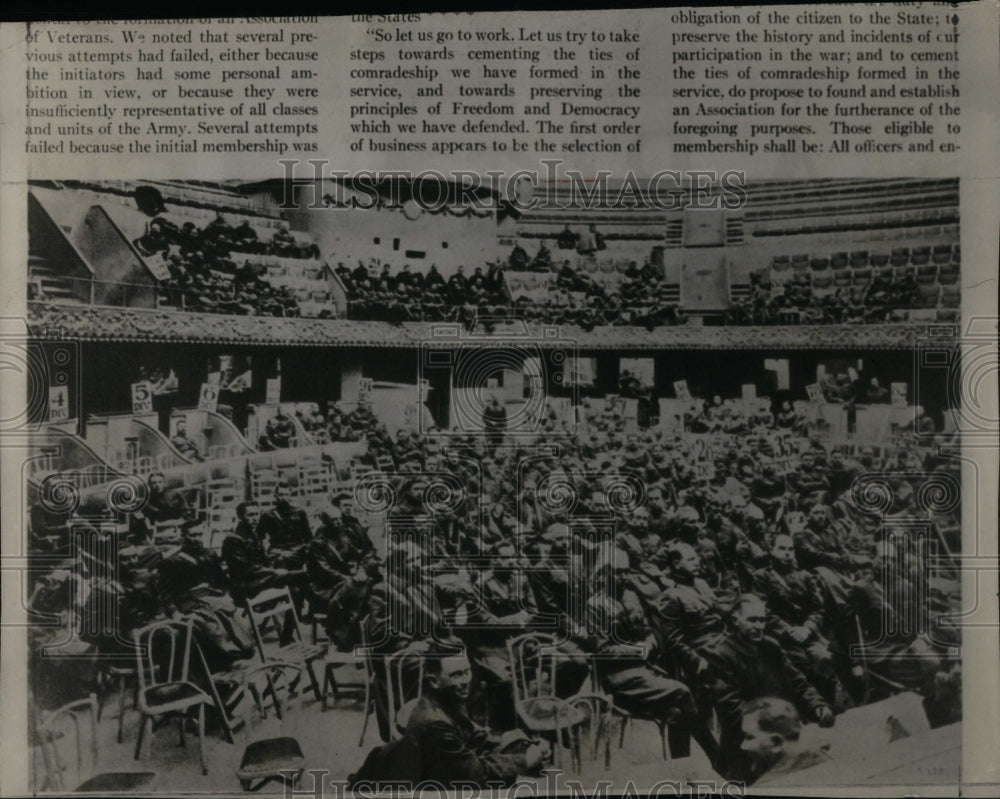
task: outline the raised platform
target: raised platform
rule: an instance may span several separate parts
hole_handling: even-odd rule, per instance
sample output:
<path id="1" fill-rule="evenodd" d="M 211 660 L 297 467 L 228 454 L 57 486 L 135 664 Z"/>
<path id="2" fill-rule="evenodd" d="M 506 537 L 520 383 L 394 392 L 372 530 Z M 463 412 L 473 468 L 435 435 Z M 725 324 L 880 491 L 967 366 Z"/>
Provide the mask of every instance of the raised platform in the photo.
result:
<path id="1" fill-rule="evenodd" d="M 363 347 L 414 348 L 433 340 L 437 348 L 443 341 L 433 332 L 448 323 L 408 323 L 396 325 L 385 322 L 199 314 L 162 310 L 64 305 L 29 301 L 27 320 L 33 338 L 106 342 L 216 343 L 234 345 L 326 347 L 350 348 Z M 588 332 L 571 324 L 559 327 L 559 336 L 545 335 L 543 325 L 528 324 L 529 334 L 516 336 L 516 341 L 542 347 L 565 347 L 568 341 L 585 351 L 691 349 L 720 350 L 912 350 L 922 339 L 956 339 L 960 328 L 957 324 L 904 323 L 900 324 L 742 327 L 709 327 L 686 325 L 648 329 L 636 327 L 601 327 Z M 456 343 L 472 341 L 483 347 L 511 342 L 513 333 L 497 330 L 491 333 L 477 332 L 456 337 Z"/>

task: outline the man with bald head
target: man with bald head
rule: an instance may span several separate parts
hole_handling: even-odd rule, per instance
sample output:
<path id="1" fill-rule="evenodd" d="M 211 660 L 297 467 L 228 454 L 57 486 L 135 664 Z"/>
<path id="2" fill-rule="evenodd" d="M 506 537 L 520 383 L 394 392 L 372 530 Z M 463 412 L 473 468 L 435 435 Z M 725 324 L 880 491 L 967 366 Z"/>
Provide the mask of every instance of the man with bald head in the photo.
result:
<path id="1" fill-rule="evenodd" d="M 733 628 L 718 638 L 705 651 L 712 675 L 711 692 L 721 728 L 720 747 L 720 774 L 730 779 L 741 779 L 746 777 L 747 763 L 741 752 L 743 708 L 745 702 L 764 696 L 777 696 L 792 702 L 803 716 L 816 721 L 822 726 L 831 726 L 835 720 L 832 710 L 808 680 L 791 662 L 778 642 L 766 635 L 767 613 L 764 601 L 756 594 L 744 594 L 739 598 L 733 611 Z"/>

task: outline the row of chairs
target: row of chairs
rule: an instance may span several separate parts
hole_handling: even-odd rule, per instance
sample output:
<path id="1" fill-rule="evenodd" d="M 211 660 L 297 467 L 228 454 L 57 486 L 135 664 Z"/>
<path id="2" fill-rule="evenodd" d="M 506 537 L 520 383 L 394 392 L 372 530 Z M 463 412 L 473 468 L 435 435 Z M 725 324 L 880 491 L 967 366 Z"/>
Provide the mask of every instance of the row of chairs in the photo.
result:
<path id="1" fill-rule="evenodd" d="M 867 267 L 902 266 L 912 266 L 919 267 L 931 264 L 938 266 L 960 263 L 960 244 L 945 244 L 895 248 L 888 252 L 872 252 L 865 250 L 846 252 L 836 252 L 828 256 L 804 254 L 774 256 L 771 261 L 771 271 L 784 271 L 790 269 L 794 271 L 823 271 L 827 269 L 838 270 L 847 268 L 858 269 Z"/>

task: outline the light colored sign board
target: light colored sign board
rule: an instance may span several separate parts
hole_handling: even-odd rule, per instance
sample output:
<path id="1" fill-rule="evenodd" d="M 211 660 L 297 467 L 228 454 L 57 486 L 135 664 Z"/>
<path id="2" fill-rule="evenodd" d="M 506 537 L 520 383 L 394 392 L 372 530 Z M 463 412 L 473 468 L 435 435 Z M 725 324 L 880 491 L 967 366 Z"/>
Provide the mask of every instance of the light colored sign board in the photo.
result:
<path id="1" fill-rule="evenodd" d="M 673 383 L 676 398 L 686 400 L 692 399 L 686 379 L 681 380 L 675 381 Z"/>
<path id="2" fill-rule="evenodd" d="M 207 382 L 202 384 L 199 396 L 198 409 L 213 412 L 217 411 L 219 391 L 219 387 Z"/>
<path id="3" fill-rule="evenodd" d="M 268 404 L 280 404 L 281 388 L 281 377 L 277 378 L 271 378 L 266 381 L 266 393 L 265 402 Z"/>
<path id="4" fill-rule="evenodd" d="M 370 402 L 373 389 L 373 379 L 362 377 L 359 381 L 359 388 L 358 403 L 366 403 Z"/>
<path id="5" fill-rule="evenodd" d="M 153 412 L 153 403 L 152 399 L 153 395 L 152 386 L 149 381 L 141 381 L 131 384 L 131 397 L 132 411 L 134 414 L 145 413 Z"/>
<path id="6" fill-rule="evenodd" d="M 66 421 L 69 417 L 69 407 L 68 386 L 64 385 L 57 385 L 55 386 L 50 386 L 48 395 L 49 407 L 49 421 Z"/>
<path id="7" fill-rule="evenodd" d="M 905 382 L 891 382 L 891 404 L 895 407 L 906 407 L 907 403 L 907 396 L 908 384 Z"/>

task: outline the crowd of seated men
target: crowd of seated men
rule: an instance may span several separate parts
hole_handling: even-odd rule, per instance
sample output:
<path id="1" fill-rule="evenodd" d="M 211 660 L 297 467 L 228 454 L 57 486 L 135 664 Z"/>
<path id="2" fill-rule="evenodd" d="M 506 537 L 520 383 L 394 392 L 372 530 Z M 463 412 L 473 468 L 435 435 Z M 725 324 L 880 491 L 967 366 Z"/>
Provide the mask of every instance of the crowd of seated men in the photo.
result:
<path id="1" fill-rule="evenodd" d="M 352 319 L 386 321 L 394 323 L 413 321 L 456 321 L 480 315 L 492 316 L 504 313 L 507 303 L 503 281 L 503 270 L 496 264 L 489 264 L 485 274 L 482 267 L 476 267 L 471 275 L 467 274 L 464 266 L 459 266 L 456 272 L 445 279 L 433 264 L 425 274 L 413 271 L 407 263 L 396 275 L 389 264 L 383 264 L 380 271 L 375 264 L 367 266 L 360 262 L 353 271 L 342 263 L 335 270 L 348 293 L 348 317 Z"/>
<path id="2" fill-rule="evenodd" d="M 334 442 L 350 442 L 371 440 L 380 435 L 378 419 L 367 404 L 360 403 L 348 412 L 339 401 L 330 406 L 329 416 L 321 414 L 317 404 L 313 403 L 295 408 L 294 415 L 310 438 L 312 444 L 322 445 Z M 265 425 L 265 430 L 258 438 L 258 450 L 263 452 L 285 449 L 305 442 L 298 442 L 296 436 L 297 431 L 293 420 L 283 408 L 279 407 Z"/>
<path id="3" fill-rule="evenodd" d="M 471 715 L 499 732 L 516 724 L 504 641 L 524 631 L 555 631 L 561 651 L 554 692 L 567 697 L 581 688 L 588 677 L 587 659 L 596 656 L 597 679 L 619 709 L 667 724 L 671 754 L 684 757 L 693 737 L 722 776 L 739 780 L 748 769 L 741 748 L 743 704 L 763 696 L 787 699 L 806 720 L 830 726 L 843 709 L 907 690 L 921 694 L 933 726 L 959 718 L 959 668 L 943 656 L 957 632 L 901 622 L 911 609 L 892 604 L 890 597 L 926 597 L 929 619 L 957 611 L 960 593 L 955 568 L 930 577 L 905 529 L 891 530 L 891 518 L 923 515 L 917 504 L 924 482 L 943 472 L 954 477 L 955 462 L 935 451 L 898 446 L 848 448 L 821 443 L 812 428 L 757 410 L 738 427 L 712 427 L 712 411 L 701 412 L 717 441 L 707 457 L 692 436 L 643 427 L 627 432 L 623 414 L 610 404 L 600 412 L 585 406 L 582 428 L 544 454 L 512 442 L 500 447 L 483 435 L 428 436 L 403 430 L 391 438 L 380 425 L 368 439 L 367 459 L 378 464 L 395 500 L 388 517 L 431 516 L 431 529 L 378 552 L 349 495 L 334 495 L 316 530 L 284 484 L 276 488 L 273 507 L 265 512 L 249 498 L 238 509 L 239 523 L 218 554 L 205 549 L 195 532 L 200 519 L 182 497 L 164 490 L 161 475 L 149 478 L 149 503 L 133 517 L 115 581 L 99 568 L 52 569 L 36 579 L 30 605 L 36 612 L 88 614 L 96 602 L 117 602 L 123 632 L 156 616 L 195 615 L 198 640 L 212 663 L 224 665 L 250 649 L 235 608 L 263 588 L 287 586 L 302 610 L 322 613 L 333 645 L 347 652 L 362 641 L 362 619 L 379 658 L 403 650 L 422 652 L 447 641 L 463 648 L 472 669 L 466 697 Z M 886 521 L 861 505 L 852 487 L 859 476 L 877 472 L 892 490 Z M 945 509 L 929 518 L 924 534 L 959 552 L 959 520 Z M 375 669 L 374 697 L 380 733 L 388 741 L 390 720 L 384 669 Z M 465 488 L 449 503 L 427 505 L 435 475 L 449 474 Z M 157 530 L 174 523 L 182 548 L 166 557 L 154 543 Z M 35 508 L 31 532 L 61 530 L 56 511 Z M 613 540 L 602 543 L 592 520 L 614 516 Z M 624 476 L 642 483 L 638 502 L 622 501 Z M 547 436 L 560 431 L 560 422 L 550 407 L 541 422 Z M 116 645 L 113 636 L 93 636 L 85 640 L 99 650 Z M 410 734 L 429 746 L 420 721 Z M 712 711 L 719 717 L 719 738 L 709 730 Z M 863 662 L 850 654 L 859 644 L 866 650 Z M 698 469 L 697 458 L 708 458 L 711 469 Z M 551 491 L 552 480 L 562 481 L 566 490 Z M 777 470 L 778 456 L 794 468 Z M 888 574 L 901 585 L 882 585 Z"/>
<path id="4" fill-rule="evenodd" d="M 747 325 L 804 324 L 845 324 L 878 323 L 891 321 L 894 311 L 919 307 L 924 303 L 917 283 L 912 275 L 897 276 L 875 276 L 867 286 L 842 287 L 818 293 L 810 285 L 788 282 L 774 287 L 765 272 L 751 272 L 750 277 L 750 293 L 747 298 L 733 302 L 727 313 L 727 323 Z"/>
<path id="5" fill-rule="evenodd" d="M 256 231 L 246 220 L 238 226 L 231 226 L 221 213 L 210 223 L 200 230 L 190 221 L 178 227 L 160 214 L 151 218 L 144 236 L 136 240 L 135 245 L 145 255 L 162 254 L 171 277 L 161 285 L 169 304 L 196 312 L 272 316 L 301 316 L 296 299 L 287 287 L 275 286 L 260 278 L 257 270 L 246 260 L 241 266 L 234 259 L 237 253 L 267 253 L 295 257 L 312 257 L 314 245 L 302 247 L 285 226 L 277 230 L 269 242 L 260 241 Z"/>
<path id="6" fill-rule="evenodd" d="M 641 326 L 650 329 L 659 326 L 685 323 L 685 316 L 676 301 L 676 289 L 669 288 L 658 271 L 648 262 L 641 267 L 634 261 L 630 263 L 616 287 L 606 288 L 594 280 L 587 272 L 573 268 L 569 260 L 564 260 L 561 267 L 552 267 L 551 255 L 543 242 L 532 264 L 548 263 L 547 270 L 555 275 L 555 287 L 548 292 L 544 300 L 537 300 L 524 294 L 514 301 L 515 312 L 527 319 L 552 324 L 576 324 L 588 331 L 598 326 Z M 512 268 L 515 261 L 522 262 L 528 257 L 518 244 L 510 256 Z"/>

